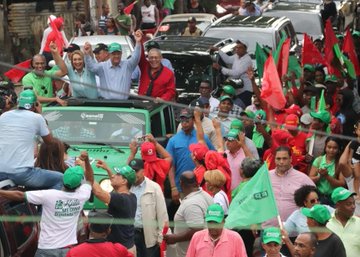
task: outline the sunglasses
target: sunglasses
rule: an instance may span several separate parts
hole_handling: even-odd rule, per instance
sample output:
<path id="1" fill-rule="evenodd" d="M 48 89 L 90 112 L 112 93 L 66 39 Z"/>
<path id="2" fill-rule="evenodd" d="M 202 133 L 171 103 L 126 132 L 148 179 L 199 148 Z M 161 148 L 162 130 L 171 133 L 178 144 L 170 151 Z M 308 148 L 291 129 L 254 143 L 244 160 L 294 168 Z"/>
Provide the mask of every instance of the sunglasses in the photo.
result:
<path id="1" fill-rule="evenodd" d="M 188 122 L 192 119 L 190 118 L 180 118 L 179 122 L 180 120 L 180 123 L 187 122 Z"/>

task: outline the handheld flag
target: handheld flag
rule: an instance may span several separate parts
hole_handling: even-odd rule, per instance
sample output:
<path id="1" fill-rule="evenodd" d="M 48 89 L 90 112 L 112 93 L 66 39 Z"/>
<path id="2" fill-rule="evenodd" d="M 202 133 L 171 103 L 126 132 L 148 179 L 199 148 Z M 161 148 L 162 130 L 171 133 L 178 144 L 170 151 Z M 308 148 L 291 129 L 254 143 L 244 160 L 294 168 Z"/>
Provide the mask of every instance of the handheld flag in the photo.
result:
<path id="1" fill-rule="evenodd" d="M 4 75 L 10 79 L 12 83 L 18 83 L 23 77 L 28 72 L 23 69 L 30 69 L 31 59 L 29 59 L 25 61 L 18 64 L 13 68 L 4 73 Z M 20 68 L 22 69 L 17 69 L 17 67 Z"/>
<path id="2" fill-rule="evenodd" d="M 305 32 L 304 35 L 304 41 L 302 51 L 301 62 L 303 66 L 306 64 L 322 64 L 327 66 L 328 65 L 325 59 L 321 54 L 320 52 L 313 43 L 310 38 Z"/>
<path id="3" fill-rule="evenodd" d="M 321 95 L 319 100 L 318 102 L 318 106 L 317 111 L 319 111 L 317 112 L 322 111 L 326 110 L 326 104 L 324 96 L 324 91 L 326 90 L 322 89 L 321 91 Z"/>
<path id="4" fill-rule="evenodd" d="M 338 39 L 337 39 L 333 30 L 332 25 L 330 20 L 329 18 L 326 22 L 325 27 L 325 42 L 324 51 L 327 62 L 329 64 L 328 68 L 329 72 L 329 74 L 333 74 L 337 76 L 337 77 L 341 77 L 341 74 L 342 66 L 344 63 L 343 57 L 338 44 Z"/>
<path id="5" fill-rule="evenodd" d="M 350 60 L 353 64 L 355 71 L 356 75 L 359 76 L 360 74 L 360 66 L 359 61 L 357 57 L 357 55 L 355 51 L 355 48 L 352 36 L 350 30 L 350 29 L 348 26 L 344 40 L 342 52 L 346 53 Z"/>
<path id="6" fill-rule="evenodd" d="M 278 215 L 278 211 L 269 175 L 269 172 L 265 163 L 241 190 L 235 197 L 230 204 L 228 216 L 225 221 L 225 228 L 233 228 L 246 227 L 254 224 L 258 224 L 270 219 Z"/>
<path id="7" fill-rule="evenodd" d="M 269 55 L 269 56 L 265 63 L 264 70 L 264 74 L 262 83 L 261 94 L 261 98 L 274 108 L 280 110 L 284 108 L 286 103 L 286 99 L 282 91 L 282 85 L 279 77 L 278 72 L 273 59 L 272 55 Z"/>
<path id="8" fill-rule="evenodd" d="M 262 47 L 257 43 L 256 44 L 255 56 L 256 60 L 256 65 L 259 77 L 261 78 L 263 77 L 264 65 L 267 58 L 267 55 Z"/>
<path id="9" fill-rule="evenodd" d="M 135 0 L 135 1 L 126 7 L 124 9 L 124 13 L 128 15 L 131 13 L 134 7 L 134 6 L 137 2 L 137 0 Z"/>
<path id="10" fill-rule="evenodd" d="M 284 77 L 282 76 L 286 74 L 287 74 L 289 59 L 290 45 L 291 41 L 290 38 L 287 38 L 284 42 L 280 50 L 279 57 L 278 56 L 277 68 L 280 78 Z"/>

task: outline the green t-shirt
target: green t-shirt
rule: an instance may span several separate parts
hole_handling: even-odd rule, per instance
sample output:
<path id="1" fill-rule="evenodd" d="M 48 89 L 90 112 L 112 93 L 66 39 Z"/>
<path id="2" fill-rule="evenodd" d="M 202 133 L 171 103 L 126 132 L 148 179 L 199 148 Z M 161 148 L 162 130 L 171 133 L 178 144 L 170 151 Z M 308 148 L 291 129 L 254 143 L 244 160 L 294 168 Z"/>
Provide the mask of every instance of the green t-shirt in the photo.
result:
<path id="1" fill-rule="evenodd" d="M 53 97 L 53 93 L 52 78 L 48 76 L 54 76 L 54 75 L 58 69 L 56 65 L 50 70 L 48 70 L 44 71 L 45 76 L 40 76 L 36 75 L 33 71 L 24 76 L 22 80 L 22 85 L 25 87 L 30 85 L 38 96 L 50 98 Z"/>
<path id="2" fill-rule="evenodd" d="M 328 171 L 329 176 L 334 177 L 335 177 L 335 161 L 333 161 L 330 163 L 326 163 L 326 156 L 324 155 L 316 158 L 313 163 L 312 166 L 318 169 L 326 168 Z M 330 196 L 334 189 L 330 184 L 325 178 L 320 178 L 320 179 L 317 183 L 317 187 L 320 193 L 321 193 L 327 196 Z"/>
<path id="3" fill-rule="evenodd" d="M 123 14 L 124 15 L 120 15 L 116 17 L 117 22 L 120 23 L 121 23 L 127 26 L 131 26 L 131 19 L 129 15 Z M 120 34 L 121 35 L 129 35 L 129 31 L 119 26 L 119 29 L 118 27 Z"/>

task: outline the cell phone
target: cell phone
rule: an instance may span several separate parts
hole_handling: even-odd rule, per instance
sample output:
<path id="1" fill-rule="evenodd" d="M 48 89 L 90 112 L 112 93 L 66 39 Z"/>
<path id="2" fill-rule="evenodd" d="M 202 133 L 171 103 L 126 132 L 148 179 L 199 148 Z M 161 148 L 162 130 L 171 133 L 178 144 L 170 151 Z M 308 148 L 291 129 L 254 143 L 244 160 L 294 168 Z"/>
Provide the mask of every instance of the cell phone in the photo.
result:
<path id="1" fill-rule="evenodd" d="M 139 136 L 137 137 L 136 138 L 136 142 L 139 144 L 141 144 L 145 142 L 145 136 Z"/>

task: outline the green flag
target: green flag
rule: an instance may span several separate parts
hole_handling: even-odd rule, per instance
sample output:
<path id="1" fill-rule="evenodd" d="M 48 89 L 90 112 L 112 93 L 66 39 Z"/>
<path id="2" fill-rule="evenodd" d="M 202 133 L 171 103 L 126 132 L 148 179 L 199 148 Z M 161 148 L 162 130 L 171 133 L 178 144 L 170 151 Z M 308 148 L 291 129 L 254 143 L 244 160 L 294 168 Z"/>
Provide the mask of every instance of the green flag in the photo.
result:
<path id="1" fill-rule="evenodd" d="M 314 97 L 311 97 L 310 103 L 310 107 L 311 111 L 316 111 L 316 96 L 312 96 Z"/>
<path id="2" fill-rule="evenodd" d="M 258 73 L 259 77 L 261 78 L 263 77 L 264 65 L 267 58 L 267 55 L 261 46 L 257 43 L 256 44 L 255 56 L 256 60 L 256 66 Z"/>
<path id="3" fill-rule="evenodd" d="M 297 57 L 293 55 L 291 55 L 289 56 L 288 67 L 288 73 L 293 72 L 295 73 L 297 78 L 300 78 L 302 74 L 302 69 L 299 62 L 298 61 Z"/>
<path id="4" fill-rule="evenodd" d="M 354 66 L 352 62 L 344 55 L 343 54 L 344 66 L 345 64 L 347 74 L 353 79 L 356 79 L 356 74 Z"/>
<path id="5" fill-rule="evenodd" d="M 225 228 L 233 228 L 246 227 L 254 224 L 258 224 L 268 220 L 278 215 L 277 207 L 269 176 L 269 172 L 265 163 L 250 180 L 247 182 L 241 190 L 235 197 L 230 204 L 228 216 L 225 221 Z"/>
<path id="6" fill-rule="evenodd" d="M 319 100 L 318 103 L 318 110 L 316 111 L 322 111 L 326 110 L 326 104 L 324 96 L 324 91 L 326 90 L 322 89 L 321 91 L 321 95 Z"/>
<path id="7" fill-rule="evenodd" d="M 286 33 L 282 33 L 281 38 L 273 54 L 274 61 L 277 66 L 280 54 L 282 47 L 282 46 L 286 40 L 287 38 L 287 37 Z"/>

